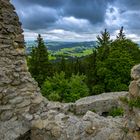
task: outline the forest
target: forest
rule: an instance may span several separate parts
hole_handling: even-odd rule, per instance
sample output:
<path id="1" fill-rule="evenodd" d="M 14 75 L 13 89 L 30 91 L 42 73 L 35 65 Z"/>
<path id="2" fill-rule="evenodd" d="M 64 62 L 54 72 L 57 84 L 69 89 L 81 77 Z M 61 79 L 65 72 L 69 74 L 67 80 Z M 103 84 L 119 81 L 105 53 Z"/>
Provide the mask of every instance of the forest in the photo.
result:
<path id="1" fill-rule="evenodd" d="M 131 79 L 130 75 L 130 71 L 132 67 L 140 62 L 140 52 L 139 45 L 132 41 L 133 40 L 128 39 L 124 32 L 123 28 L 122 26 L 115 39 L 111 40 L 110 34 L 106 28 L 101 34 L 97 36 L 96 45 L 90 54 L 85 56 L 79 57 L 75 57 L 71 59 L 66 59 L 64 55 L 60 55 L 60 61 L 49 61 L 49 53 L 43 39 L 39 33 L 37 40 L 37 44 L 33 47 L 30 53 L 28 54 L 27 59 L 29 70 L 31 74 L 38 83 L 38 84 L 41 89 L 42 95 L 50 100 L 54 101 L 67 102 L 74 102 L 78 99 L 87 96 L 95 95 L 100 94 L 104 92 L 128 91 L 128 86 Z"/>
<path id="2" fill-rule="evenodd" d="M 74 42 L 57 41 L 50 41 L 44 40 L 44 43 L 48 50 L 49 56 L 49 60 L 52 61 L 60 61 L 63 55 L 65 58 L 66 59 L 71 59 L 75 57 L 81 57 L 86 56 L 92 54 L 92 51 L 93 49 L 96 45 L 96 41 L 90 41 Z M 27 41 L 26 42 L 26 51 L 27 55 L 28 53 L 29 55 L 32 50 L 32 47 L 37 45 L 35 41 L 31 41 L 29 40 Z"/>

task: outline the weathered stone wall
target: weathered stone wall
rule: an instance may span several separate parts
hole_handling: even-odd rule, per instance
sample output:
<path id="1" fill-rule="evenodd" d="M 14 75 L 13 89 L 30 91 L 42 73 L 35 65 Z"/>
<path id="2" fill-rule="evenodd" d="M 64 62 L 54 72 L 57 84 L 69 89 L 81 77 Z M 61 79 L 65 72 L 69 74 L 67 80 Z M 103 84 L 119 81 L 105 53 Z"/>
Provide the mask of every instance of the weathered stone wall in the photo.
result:
<path id="1" fill-rule="evenodd" d="M 127 113 L 125 117 L 119 117 L 113 118 L 110 116 L 106 118 L 88 110 L 96 109 L 98 113 L 109 110 L 110 108 L 118 105 L 117 100 L 120 96 L 118 93 L 109 97 L 108 99 L 109 93 L 94 97 L 88 97 L 81 99 L 75 103 L 64 104 L 58 103 L 49 102 L 41 96 L 39 89 L 36 82 L 32 78 L 29 72 L 27 67 L 26 60 L 24 45 L 24 38 L 22 34 L 21 23 L 20 23 L 17 15 L 14 10 L 14 7 L 10 4 L 9 0 L 0 0 L 0 140 L 16 140 L 14 139 L 25 140 L 29 139 L 36 140 L 140 140 L 140 108 L 127 108 Z M 134 67 L 132 71 L 132 77 L 134 80 L 130 85 L 130 94 L 129 98 L 136 98 L 140 96 L 140 88 L 139 84 L 140 78 L 140 65 Z M 126 95 L 128 93 L 123 93 L 122 96 Z M 97 101 L 96 100 L 100 101 L 100 105 Z M 89 102 L 86 101 L 90 98 Z M 75 113 L 80 115 L 75 115 Z"/>
<path id="2" fill-rule="evenodd" d="M 133 80 L 130 84 L 129 89 L 129 96 L 127 96 L 127 99 L 129 103 L 131 100 L 131 107 L 130 104 L 126 102 L 124 105 L 126 106 L 127 123 L 127 125 L 126 125 L 129 130 L 128 136 L 131 137 L 132 140 L 140 140 L 140 64 L 135 66 L 134 66 L 131 71 L 131 76 Z M 132 106 L 132 101 L 134 105 L 137 101 L 137 106 L 133 105 Z"/>
<path id="3" fill-rule="evenodd" d="M 121 102 L 118 102 L 121 100 L 118 98 L 123 97 L 124 97 L 129 93 L 127 92 L 111 92 L 113 93 L 109 92 L 111 93 L 104 93 L 99 95 L 86 97 L 84 98 L 82 98 L 76 101 L 75 106 L 75 112 L 77 115 L 80 114 L 85 114 L 88 110 L 93 111 L 100 115 L 104 114 L 102 113 L 106 113 L 113 109 L 114 108 L 119 108 L 121 106 Z"/>
<path id="4" fill-rule="evenodd" d="M 35 106 L 38 106 L 42 100 L 42 98 L 38 87 L 36 82 L 32 78 L 27 68 L 25 56 L 24 41 L 24 37 L 22 34 L 23 31 L 21 27 L 21 24 L 13 6 L 10 4 L 9 0 L 0 0 L 0 120 L 2 121 L 6 121 L 12 119 L 12 118 L 17 119 L 23 115 L 23 116 L 29 113 L 29 114 L 34 112 L 36 108 Z"/>

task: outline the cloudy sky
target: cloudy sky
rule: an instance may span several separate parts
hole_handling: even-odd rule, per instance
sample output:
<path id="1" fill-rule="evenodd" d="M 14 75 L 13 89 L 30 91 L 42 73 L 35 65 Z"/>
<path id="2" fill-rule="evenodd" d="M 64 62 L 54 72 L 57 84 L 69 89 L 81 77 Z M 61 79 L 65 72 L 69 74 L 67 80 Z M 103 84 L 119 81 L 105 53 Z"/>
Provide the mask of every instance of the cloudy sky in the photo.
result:
<path id="1" fill-rule="evenodd" d="M 46 40 L 61 41 L 87 41 L 96 40 L 96 36 L 103 30 L 107 28 L 113 39 L 121 26 L 124 26 L 125 32 L 127 35 L 127 37 L 132 39 L 135 41 L 140 41 L 140 0 L 11 0 L 15 7 L 18 14 L 23 25 L 25 38 L 27 40 L 34 40 L 39 32 Z"/>

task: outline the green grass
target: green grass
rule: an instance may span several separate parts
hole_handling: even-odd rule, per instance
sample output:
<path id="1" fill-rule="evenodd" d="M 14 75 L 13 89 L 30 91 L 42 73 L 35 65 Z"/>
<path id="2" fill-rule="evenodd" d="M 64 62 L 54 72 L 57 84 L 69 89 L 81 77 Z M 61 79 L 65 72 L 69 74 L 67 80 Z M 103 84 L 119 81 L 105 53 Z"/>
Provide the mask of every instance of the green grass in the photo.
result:
<path id="1" fill-rule="evenodd" d="M 62 56 L 66 57 L 64 58 L 73 57 L 80 57 L 78 58 L 89 55 L 93 53 L 93 48 L 86 48 L 78 46 L 71 48 L 65 48 L 61 49 L 58 51 L 49 51 L 49 60 L 56 60 L 56 59 L 61 57 Z"/>
<path id="2" fill-rule="evenodd" d="M 88 49 L 83 51 L 84 55 L 89 55 L 93 53 L 93 49 Z"/>
<path id="3" fill-rule="evenodd" d="M 68 51 L 69 52 L 73 52 L 75 50 L 75 46 L 74 48 L 64 48 L 60 50 L 63 52 Z"/>
<path id="4" fill-rule="evenodd" d="M 125 97 L 119 99 L 121 100 L 121 101 L 129 105 L 129 107 L 133 107 L 140 108 L 140 97 L 139 97 L 132 99 L 128 99 Z"/>
<path id="5" fill-rule="evenodd" d="M 95 109 L 93 109 L 89 111 L 96 113 L 96 110 Z"/>
<path id="6" fill-rule="evenodd" d="M 114 108 L 109 111 L 109 116 L 115 117 L 118 116 L 123 116 L 124 112 L 123 108 Z"/>
<path id="7" fill-rule="evenodd" d="M 49 55 L 49 60 L 56 60 L 56 57 L 51 55 Z"/>

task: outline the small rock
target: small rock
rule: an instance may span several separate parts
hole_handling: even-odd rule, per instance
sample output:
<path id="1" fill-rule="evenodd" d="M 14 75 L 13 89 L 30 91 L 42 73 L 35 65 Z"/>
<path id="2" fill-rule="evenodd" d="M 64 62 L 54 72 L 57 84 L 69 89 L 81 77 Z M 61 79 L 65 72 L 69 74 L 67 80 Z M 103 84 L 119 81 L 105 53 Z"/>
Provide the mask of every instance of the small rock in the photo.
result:
<path id="1" fill-rule="evenodd" d="M 31 120 L 33 119 L 33 115 L 29 114 L 27 114 L 26 113 L 25 118 L 30 121 Z"/>
<path id="2" fill-rule="evenodd" d="M 38 104 L 41 103 L 42 99 L 43 101 L 42 95 L 41 97 L 38 93 L 38 96 L 34 95 L 36 96 L 32 99 L 31 98 L 31 102 L 34 104 Z"/>
<path id="3" fill-rule="evenodd" d="M 9 103 L 14 104 L 18 104 L 22 102 L 23 101 L 23 97 L 19 97 L 21 96 L 17 97 L 16 97 L 10 100 L 9 99 Z"/>
<path id="4" fill-rule="evenodd" d="M 90 125 L 91 126 L 87 126 L 85 129 L 85 132 L 90 135 L 91 134 L 95 133 L 96 129 L 95 127 Z"/>
<path id="5" fill-rule="evenodd" d="M 140 77 L 140 64 L 135 66 L 131 69 L 131 76 L 134 80 L 138 80 Z"/>
<path id="6" fill-rule="evenodd" d="M 40 116 L 38 115 L 34 115 L 34 120 L 40 119 Z"/>
<path id="7" fill-rule="evenodd" d="M 137 97 L 139 94 L 140 89 L 139 88 L 137 84 L 137 81 L 132 81 L 129 86 L 129 91 L 130 95 L 134 96 L 132 97 Z"/>
<path id="8" fill-rule="evenodd" d="M 52 135 L 53 136 L 58 139 L 59 137 L 60 139 L 61 133 L 61 127 L 60 129 L 57 125 L 56 127 L 53 127 L 51 131 Z"/>
<path id="9" fill-rule="evenodd" d="M 0 118 L 0 120 L 5 121 L 10 120 L 13 114 L 13 112 L 11 111 L 3 111 L 5 112 L 1 113 Z"/>
<path id="10" fill-rule="evenodd" d="M 41 129 L 45 128 L 48 123 L 48 120 L 43 120 L 40 119 L 32 121 L 32 128 L 36 128 L 41 130 Z"/>
<path id="11" fill-rule="evenodd" d="M 31 103 L 30 99 L 23 99 L 25 100 L 21 103 L 16 105 L 17 108 L 21 108 L 27 106 Z"/>

